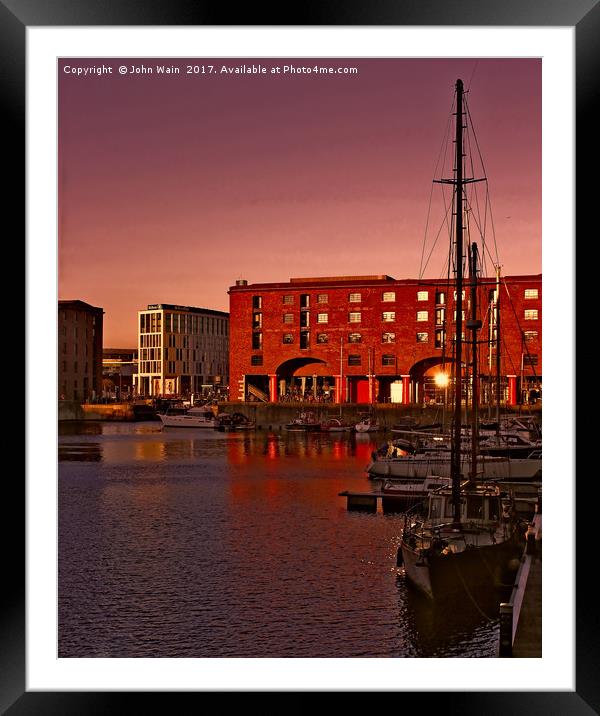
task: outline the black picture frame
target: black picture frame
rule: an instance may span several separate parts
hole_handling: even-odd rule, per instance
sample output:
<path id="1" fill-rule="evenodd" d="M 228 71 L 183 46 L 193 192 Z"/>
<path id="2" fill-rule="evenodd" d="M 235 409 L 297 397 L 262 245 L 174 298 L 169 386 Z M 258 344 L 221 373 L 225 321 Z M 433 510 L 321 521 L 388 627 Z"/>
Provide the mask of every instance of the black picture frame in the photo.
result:
<path id="1" fill-rule="evenodd" d="M 435 26 L 448 25 L 481 26 L 574 26 L 576 43 L 576 174 L 578 181 L 576 208 L 580 226 L 584 225 L 597 201 L 591 198 L 596 185 L 587 178 L 595 176 L 591 165 L 598 148 L 598 122 L 592 113 L 592 100 L 598 96 L 600 19 L 600 0 L 502 0 L 373 0 L 369 3 L 322 3 L 312 0 L 284 12 L 284 5 L 250 4 L 234 11 L 226 4 L 211 4 L 197 0 L 76 0 L 0 0 L 1 89 L 5 168 L 4 208 L 13 215 L 15 230 L 9 242 L 17 252 L 21 246 L 18 235 L 25 236 L 25 111 L 26 28 L 32 26 L 215 25 L 347 25 Z M 12 716 L 23 714 L 92 714 L 110 712 L 138 712 L 141 698 L 149 695 L 155 707 L 178 711 L 173 699 L 201 694 L 114 692 L 29 692 L 25 684 L 25 490 L 11 470 L 4 479 L 4 547 L 5 561 L 0 640 L 0 709 Z M 436 692 L 401 695 L 403 709 L 409 696 L 451 713 L 505 714 L 510 713 L 545 714 L 587 714 L 600 712 L 600 682 L 597 678 L 599 657 L 596 601 L 585 588 L 585 580 L 592 577 L 593 557 L 585 552 L 585 544 L 593 544 L 592 533 L 594 503 L 580 489 L 577 501 L 577 544 L 576 567 L 581 589 L 576 590 L 576 692 L 476 692 L 447 694 Z M 561 574 L 560 565 L 551 563 L 558 579 L 570 579 L 570 575 Z M 564 400 L 575 399 L 567 393 Z"/>

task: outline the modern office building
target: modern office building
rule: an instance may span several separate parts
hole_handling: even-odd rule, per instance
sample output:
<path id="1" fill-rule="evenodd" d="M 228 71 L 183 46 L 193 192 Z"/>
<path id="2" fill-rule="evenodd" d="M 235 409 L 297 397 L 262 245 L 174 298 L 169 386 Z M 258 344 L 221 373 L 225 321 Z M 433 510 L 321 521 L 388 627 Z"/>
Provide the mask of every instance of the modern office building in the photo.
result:
<path id="1" fill-rule="evenodd" d="M 138 395 L 151 396 L 186 396 L 226 391 L 229 380 L 228 360 L 229 344 L 229 314 L 216 310 L 166 304 L 153 304 L 138 312 L 138 371 L 135 383 L 135 390 Z"/>
<path id="2" fill-rule="evenodd" d="M 86 303 L 80 300 L 59 300 L 58 306 L 58 399 L 84 402 L 100 396 L 102 391 L 102 367 L 103 309 Z"/>
<path id="3" fill-rule="evenodd" d="M 438 373 L 452 374 L 455 327 L 454 291 L 444 280 L 395 279 L 386 275 L 307 278 L 293 278 L 287 283 L 249 284 L 242 279 L 230 288 L 230 400 L 260 399 L 273 402 L 299 395 L 312 395 L 338 402 L 396 402 L 425 404 L 442 400 Z M 482 325 L 477 334 L 480 393 L 482 401 L 496 395 L 498 316 L 500 320 L 500 371 L 501 401 L 512 405 L 541 387 L 542 365 L 542 279 L 541 275 L 507 276 L 500 279 L 500 309 L 496 300 L 496 278 L 481 278 L 477 298 Z M 469 375 L 471 360 L 468 344 L 463 355 L 463 374 Z M 466 320 L 470 317 L 470 289 L 466 287 L 463 307 Z M 468 341 L 472 335 L 463 323 L 463 333 Z"/>

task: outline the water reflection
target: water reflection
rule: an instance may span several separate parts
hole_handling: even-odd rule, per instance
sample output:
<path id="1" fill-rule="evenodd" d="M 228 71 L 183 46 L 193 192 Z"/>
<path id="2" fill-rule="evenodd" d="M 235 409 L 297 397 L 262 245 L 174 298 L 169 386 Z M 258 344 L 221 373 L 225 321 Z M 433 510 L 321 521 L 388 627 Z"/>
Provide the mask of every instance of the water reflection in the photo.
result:
<path id="1" fill-rule="evenodd" d="M 364 468 L 380 438 L 370 436 L 301 434 L 259 431 L 245 434 L 177 429 L 163 431 L 155 424 L 102 424 L 99 432 L 67 430 L 59 435 L 59 656 L 172 657 L 296 657 L 495 656 L 495 629 L 474 610 L 433 611 L 408 592 L 401 571 L 396 568 L 396 553 L 403 522 L 402 515 L 348 513 L 341 490 L 371 490 Z"/>

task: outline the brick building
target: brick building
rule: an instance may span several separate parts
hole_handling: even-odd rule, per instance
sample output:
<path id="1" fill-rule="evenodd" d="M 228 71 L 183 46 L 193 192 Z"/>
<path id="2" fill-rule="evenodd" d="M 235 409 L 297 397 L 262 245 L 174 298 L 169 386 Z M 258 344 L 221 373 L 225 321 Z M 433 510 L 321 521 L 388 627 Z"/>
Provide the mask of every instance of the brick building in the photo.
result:
<path id="1" fill-rule="evenodd" d="M 102 389 L 102 369 L 103 309 L 92 306 L 80 300 L 60 300 L 58 304 L 58 395 L 59 399 L 85 402 L 101 395 Z"/>
<path id="2" fill-rule="evenodd" d="M 295 395 L 312 395 L 338 402 L 380 402 L 427 403 L 443 399 L 434 379 L 439 371 L 450 375 L 455 334 L 454 290 L 443 280 L 396 279 L 384 275 L 376 276 L 293 278 L 287 283 L 251 284 L 239 279 L 230 289 L 230 400 L 264 399 L 274 402 Z M 541 348 L 541 275 L 502 277 L 500 287 L 500 355 L 502 400 L 512 405 L 541 386 L 542 357 Z M 496 385 L 497 311 L 495 300 L 495 278 L 481 279 L 478 291 L 478 314 L 483 324 L 478 334 L 481 398 L 486 401 Z M 471 348 L 464 344 L 463 373 L 469 371 Z M 470 315 L 470 289 L 467 285 L 463 307 L 467 319 Z"/>

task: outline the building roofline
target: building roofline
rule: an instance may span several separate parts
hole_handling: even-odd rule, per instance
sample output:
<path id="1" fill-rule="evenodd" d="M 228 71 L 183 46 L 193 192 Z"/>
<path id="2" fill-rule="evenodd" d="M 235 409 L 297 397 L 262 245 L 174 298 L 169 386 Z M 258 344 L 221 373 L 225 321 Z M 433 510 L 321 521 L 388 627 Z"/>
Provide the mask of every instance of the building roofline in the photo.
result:
<path id="1" fill-rule="evenodd" d="M 76 307 L 84 310 L 105 313 L 103 308 L 94 306 L 83 301 L 79 299 L 75 299 L 71 300 L 58 300 L 58 306 L 62 308 L 72 307 Z"/>
<path id="2" fill-rule="evenodd" d="M 155 304 L 148 304 L 147 308 L 138 310 L 138 314 L 149 311 L 164 310 L 171 310 L 195 313 L 201 313 L 227 318 L 229 318 L 229 312 L 220 311 L 213 309 L 203 308 L 190 306 L 186 306 L 174 304 L 157 303 Z"/>
<path id="3" fill-rule="evenodd" d="M 312 288 L 320 287 L 325 288 L 385 286 L 426 285 L 442 285 L 449 282 L 445 278 L 419 278 L 395 279 L 386 275 L 376 276 L 354 276 L 311 278 L 292 278 L 287 282 L 259 283 L 229 286 L 228 293 L 264 290 L 297 290 L 303 287 Z M 502 282 L 542 281 L 542 273 L 536 274 L 510 275 L 501 277 Z M 496 282 L 495 276 L 481 277 L 478 281 L 485 282 Z"/>

